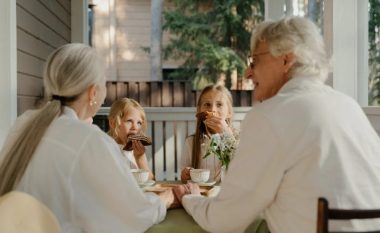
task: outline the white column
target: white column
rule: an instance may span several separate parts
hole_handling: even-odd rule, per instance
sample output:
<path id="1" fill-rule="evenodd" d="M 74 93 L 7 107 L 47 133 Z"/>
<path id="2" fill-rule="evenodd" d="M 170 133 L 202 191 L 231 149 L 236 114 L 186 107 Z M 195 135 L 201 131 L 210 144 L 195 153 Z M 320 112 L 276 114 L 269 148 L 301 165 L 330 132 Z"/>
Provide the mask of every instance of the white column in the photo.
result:
<path id="1" fill-rule="evenodd" d="M 368 105 L 368 32 L 368 0 L 327 0 L 325 7 L 332 7 L 332 12 L 330 8 L 326 11 L 331 13 L 326 15 L 325 24 L 332 23 L 332 27 L 325 27 L 324 33 L 328 35 L 330 42 L 328 46 L 333 52 L 333 71 L 332 83 L 334 88 L 345 93 L 357 100 L 361 105 Z"/>
<path id="2" fill-rule="evenodd" d="M 1 73 L 0 84 L 0 147 L 2 147 L 10 127 L 13 123 L 17 116 L 17 58 L 16 22 L 16 1 L 12 0 L 1 0 L 0 4 L 0 69 Z"/>
<path id="3" fill-rule="evenodd" d="M 88 1 L 86 0 L 74 0 L 76 1 L 71 1 L 71 42 L 83 43 L 88 44 Z"/>

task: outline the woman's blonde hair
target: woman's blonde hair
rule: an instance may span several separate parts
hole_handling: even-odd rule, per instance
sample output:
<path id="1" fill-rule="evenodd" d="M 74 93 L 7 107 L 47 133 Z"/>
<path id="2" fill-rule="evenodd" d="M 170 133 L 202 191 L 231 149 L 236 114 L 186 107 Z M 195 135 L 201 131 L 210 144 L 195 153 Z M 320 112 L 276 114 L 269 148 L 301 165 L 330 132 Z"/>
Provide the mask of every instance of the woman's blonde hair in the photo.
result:
<path id="1" fill-rule="evenodd" d="M 195 168 L 199 168 L 200 164 L 201 156 L 201 145 L 203 142 L 205 135 L 207 134 L 206 127 L 202 120 L 198 119 L 197 120 L 197 124 L 192 147 L 192 167 Z M 199 97 L 197 104 L 197 112 L 200 112 L 201 107 L 204 95 L 210 92 L 211 91 L 217 91 L 223 93 L 226 99 L 228 109 L 230 113 L 230 117 L 226 119 L 226 121 L 229 127 L 232 127 L 233 109 L 233 101 L 232 96 L 229 90 L 223 86 L 218 84 L 214 84 L 212 85 L 206 86 L 202 91 Z"/>
<path id="2" fill-rule="evenodd" d="M 120 139 L 119 138 L 119 134 L 118 130 L 123 118 L 133 109 L 135 109 L 139 111 L 142 119 L 142 130 L 144 133 L 147 127 L 146 116 L 146 115 L 144 110 L 140 104 L 136 101 L 132 99 L 127 98 L 123 98 L 117 100 L 112 104 L 108 118 L 110 128 L 108 132 L 109 135 L 116 140 Z"/>
<path id="3" fill-rule="evenodd" d="M 17 186 L 34 154 L 35 151 L 51 122 L 62 113 L 62 106 L 67 105 L 74 101 L 91 86 L 104 83 L 104 69 L 97 54 L 93 48 L 83 44 L 67 44 L 55 50 L 49 57 L 44 68 L 43 80 L 46 91 L 46 99 L 51 101 L 46 102 L 42 107 L 34 112 L 22 128 L 20 132 L 7 151 L 3 151 L 5 154 L 0 167 L 0 196 L 12 190 Z"/>

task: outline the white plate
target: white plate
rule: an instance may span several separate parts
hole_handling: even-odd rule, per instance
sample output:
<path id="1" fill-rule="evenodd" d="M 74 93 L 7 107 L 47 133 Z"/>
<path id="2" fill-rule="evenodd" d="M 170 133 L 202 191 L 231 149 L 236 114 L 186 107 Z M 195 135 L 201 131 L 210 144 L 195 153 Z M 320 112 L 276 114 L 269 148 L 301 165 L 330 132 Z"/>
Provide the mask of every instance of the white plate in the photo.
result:
<path id="1" fill-rule="evenodd" d="M 155 184 L 155 181 L 153 180 L 148 180 L 147 182 L 143 183 L 139 183 L 140 188 L 141 187 L 144 187 L 151 186 Z"/>
<path id="2" fill-rule="evenodd" d="M 213 186 L 216 182 L 217 181 L 213 181 L 209 182 L 196 182 L 196 184 L 198 184 L 200 186 Z"/>

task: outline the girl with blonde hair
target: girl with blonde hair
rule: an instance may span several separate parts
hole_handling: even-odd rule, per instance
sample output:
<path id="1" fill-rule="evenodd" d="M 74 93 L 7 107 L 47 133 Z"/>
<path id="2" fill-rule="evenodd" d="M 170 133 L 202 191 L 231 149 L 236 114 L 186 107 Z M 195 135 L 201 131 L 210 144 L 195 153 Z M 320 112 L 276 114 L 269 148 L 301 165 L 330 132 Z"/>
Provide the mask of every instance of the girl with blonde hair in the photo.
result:
<path id="1" fill-rule="evenodd" d="M 197 103 L 197 115 L 203 112 L 211 112 L 210 116 L 205 119 L 197 118 L 197 125 L 195 134 L 188 137 L 185 142 L 185 146 L 182 153 L 181 160 L 181 180 L 185 181 L 190 179 L 190 170 L 193 168 L 201 168 L 210 169 L 210 174 L 211 180 L 220 181 L 220 176 L 221 162 L 214 156 L 208 156 L 207 158 L 203 158 L 207 150 L 210 143 L 210 136 L 213 134 L 218 134 L 227 133 L 237 138 L 238 133 L 232 126 L 233 109 L 232 104 L 232 98 L 231 94 L 224 86 L 215 84 L 214 85 L 210 85 L 204 88 L 201 93 Z"/>
<path id="2" fill-rule="evenodd" d="M 132 99 L 126 98 L 121 99 L 117 100 L 112 104 L 108 118 L 109 124 L 110 129 L 108 133 L 118 143 L 124 154 L 123 158 L 126 160 L 130 167 L 134 169 L 138 168 L 143 169 L 149 171 L 149 179 L 154 179 L 154 175 L 150 169 L 148 164 L 145 152 L 145 148 L 141 141 L 135 140 L 132 141 L 132 150 L 124 150 L 127 143 L 127 139 L 129 135 L 140 134 L 144 134 L 147 126 L 146 117 L 145 111 L 138 102 Z"/>

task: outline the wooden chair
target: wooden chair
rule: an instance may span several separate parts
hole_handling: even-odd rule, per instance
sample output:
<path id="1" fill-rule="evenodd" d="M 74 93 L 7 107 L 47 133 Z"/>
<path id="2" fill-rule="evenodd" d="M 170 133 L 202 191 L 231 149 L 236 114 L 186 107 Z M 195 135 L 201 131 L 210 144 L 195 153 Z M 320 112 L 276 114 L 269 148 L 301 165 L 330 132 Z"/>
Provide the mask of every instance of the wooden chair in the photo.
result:
<path id="1" fill-rule="evenodd" d="M 380 218 L 380 209 L 370 209 L 366 210 L 362 209 L 330 209 L 328 205 L 328 201 L 324 198 L 318 198 L 318 210 L 317 229 L 317 233 L 326 233 L 330 232 L 329 227 L 328 220 L 341 220 L 362 219 L 369 219 Z M 380 229 L 376 231 L 359 231 L 362 233 L 375 233 L 375 232 L 379 233 Z"/>
<path id="2" fill-rule="evenodd" d="M 55 216 L 46 206 L 30 195 L 20 192 L 16 191 L 12 191 L 0 197 L 0 232 L 13 233 L 60 233 L 60 226 Z"/>

